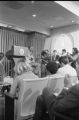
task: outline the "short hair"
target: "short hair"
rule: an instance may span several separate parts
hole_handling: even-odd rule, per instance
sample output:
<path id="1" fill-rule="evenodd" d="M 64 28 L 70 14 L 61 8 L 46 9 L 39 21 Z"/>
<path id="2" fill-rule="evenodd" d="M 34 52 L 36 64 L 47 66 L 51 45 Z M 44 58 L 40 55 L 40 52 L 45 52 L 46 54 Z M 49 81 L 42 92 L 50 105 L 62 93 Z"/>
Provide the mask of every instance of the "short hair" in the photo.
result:
<path id="1" fill-rule="evenodd" d="M 62 51 L 66 52 L 66 49 L 62 49 Z"/>
<path id="2" fill-rule="evenodd" d="M 41 53 L 42 56 L 47 55 L 46 51 L 43 50 Z"/>
<path id="3" fill-rule="evenodd" d="M 68 64 L 69 62 L 69 60 L 67 56 L 61 56 L 59 59 L 60 65 L 61 63 Z"/>
<path id="4" fill-rule="evenodd" d="M 4 56 L 4 53 L 1 52 L 0 55 L 0 59 L 1 61 Z"/>
<path id="5" fill-rule="evenodd" d="M 54 61 L 50 62 L 46 65 L 46 69 L 52 74 L 55 74 L 57 72 L 58 68 L 58 64 Z"/>
<path id="6" fill-rule="evenodd" d="M 53 50 L 53 52 L 57 52 L 57 50 Z"/>
<path id="7" fill-rule="evenodd" d="M 78 49 L 74 47 L 73 49 L 76 55 L 78 53 Z"/>

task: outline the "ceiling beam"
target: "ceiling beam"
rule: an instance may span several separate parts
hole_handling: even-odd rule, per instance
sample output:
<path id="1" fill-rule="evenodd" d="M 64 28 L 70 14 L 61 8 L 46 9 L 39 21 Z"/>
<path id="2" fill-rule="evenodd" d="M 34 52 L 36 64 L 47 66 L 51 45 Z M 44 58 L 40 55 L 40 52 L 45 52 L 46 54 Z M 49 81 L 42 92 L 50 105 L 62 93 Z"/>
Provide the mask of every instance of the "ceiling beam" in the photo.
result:
<path id="1" fill-rule="evenodd" d="M 57 3 L 71 12 L 79 17 L 79 7 L 74 4 L 73 1 L 53 1 Z"/>

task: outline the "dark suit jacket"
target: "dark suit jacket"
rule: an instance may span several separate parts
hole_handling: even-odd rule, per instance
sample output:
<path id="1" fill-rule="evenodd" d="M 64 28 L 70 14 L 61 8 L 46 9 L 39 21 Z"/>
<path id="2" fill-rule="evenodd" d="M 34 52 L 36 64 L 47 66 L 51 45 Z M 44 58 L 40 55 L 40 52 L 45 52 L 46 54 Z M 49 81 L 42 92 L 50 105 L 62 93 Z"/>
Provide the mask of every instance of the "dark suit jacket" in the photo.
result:
<path id="1" fill-rule="evenodd" d="M 77 84 L 74 86 L 73 86 L 68 90 L 63 90 L 59 96 L 51 103 L 51 109 L 52 109 L 59 112 L 67 113 L 69 115 L 75 117 L 73 116 L 78 117 L 79 117 L 79 83 Z"/>

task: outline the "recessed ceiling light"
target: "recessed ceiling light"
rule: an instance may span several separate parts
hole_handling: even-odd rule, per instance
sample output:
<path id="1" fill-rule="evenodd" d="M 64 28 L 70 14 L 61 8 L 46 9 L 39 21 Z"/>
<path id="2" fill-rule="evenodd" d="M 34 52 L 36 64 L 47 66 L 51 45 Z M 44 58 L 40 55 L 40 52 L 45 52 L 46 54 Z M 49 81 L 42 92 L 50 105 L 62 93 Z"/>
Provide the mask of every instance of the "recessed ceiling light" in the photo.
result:
<path id="1" fill-rule="evenodd" d="M 72 19 L 72 24 L 74 22 Z"/>
<path id="2" fill-rule="evenodd" d="M 31 15 L 35 18 L 36 16 L 36 14 Z"/>
<path id="3" fill-rule="evenodd" d="M 50 28 L 53 28 L 55 26 L 50 26 Z"/>
<path id="4" fill-rule="evenodd" d="M 35 1 L 31 1 L 32 5 Z"/>

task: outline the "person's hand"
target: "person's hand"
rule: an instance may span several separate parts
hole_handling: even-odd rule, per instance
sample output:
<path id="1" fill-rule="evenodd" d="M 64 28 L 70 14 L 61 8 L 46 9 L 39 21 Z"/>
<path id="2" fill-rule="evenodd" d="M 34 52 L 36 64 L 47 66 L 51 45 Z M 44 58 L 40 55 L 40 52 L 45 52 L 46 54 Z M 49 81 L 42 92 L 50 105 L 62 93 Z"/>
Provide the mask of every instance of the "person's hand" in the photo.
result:
<path id="1" fill-rule="evenodd" d="M 59 88 L 58 88 L 54 90 L 54 95 L 57 96 L 59 95 Z"/>

